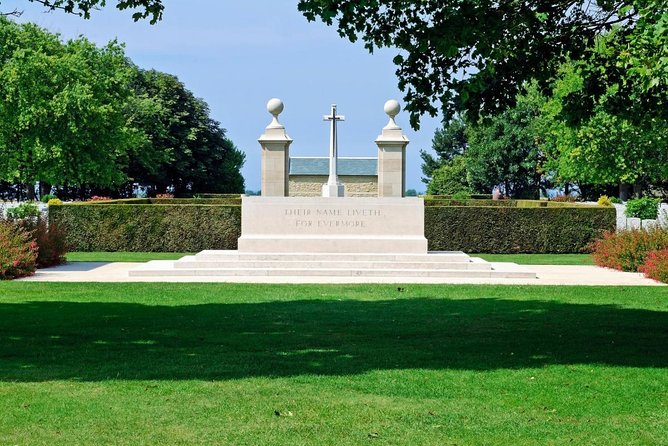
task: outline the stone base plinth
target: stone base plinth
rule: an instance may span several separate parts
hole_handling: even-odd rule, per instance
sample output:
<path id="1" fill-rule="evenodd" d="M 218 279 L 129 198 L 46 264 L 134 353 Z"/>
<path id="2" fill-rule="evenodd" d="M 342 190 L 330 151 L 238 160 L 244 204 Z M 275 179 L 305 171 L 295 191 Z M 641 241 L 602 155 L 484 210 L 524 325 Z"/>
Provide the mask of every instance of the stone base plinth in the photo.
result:
<path id="1" fill-rule="evenodd" d="M 322 185 L 322 197 L 345 197 L 345 189 L 344 185 L 340 183 L 332 184 L 327 183 Z"/>
<path id="2" fill-rule="evenodd" d="M 351 197 L 339 198 L 317 197 L 242 197 L 242 234 L 238 241 L 239 252 L 288 253 L 402 253 L 418 254 L 427 252 L 427 241 L 424 235 L 424 205 L 420 198 L 363 198 Z"/>

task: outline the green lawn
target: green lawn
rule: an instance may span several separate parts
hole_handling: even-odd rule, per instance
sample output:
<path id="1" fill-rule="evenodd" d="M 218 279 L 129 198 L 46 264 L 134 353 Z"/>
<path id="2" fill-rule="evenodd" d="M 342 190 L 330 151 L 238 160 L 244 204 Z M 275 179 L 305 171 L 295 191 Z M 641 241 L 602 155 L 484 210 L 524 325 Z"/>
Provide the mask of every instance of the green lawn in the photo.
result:
<path id="1" fill-rule="evenodd" d="M 492 262 L 512 262 L 520 264 L 549 265 L 593 265 L 593 261 L 590 254 L 472 254 L 472 256 L 479 257 Z M 67 260 L 71 262 L 146 262 L 152 260 L 175 260 L 191 253 L 161 253 L 139 252 L 73 252 L 67 254 Z"/>
<path id="2" fill-rule="evenodd" d="M 524 265 L 593 265 L 594 263 L 591 254 L 471 254 L 471 256 L 480 257 L 491 262 L 511 262 Z"/>
<path id="3" fill-rule="evenodd" d="M 357 286 L 198 284 L 81 284 L 0 282 L 0 445 L 156 445 L 213 444 L 230 445 L 667 445 L 668 441 L 668 288 L 371 285 Z"/>
<path id="4" fill-rule="evenodd" d="M 67 254 L 67 261 L 72 262 L 147 262 L 151 260 L 176 260 L 191 253 L 149 252 L 71 252 Z"/>

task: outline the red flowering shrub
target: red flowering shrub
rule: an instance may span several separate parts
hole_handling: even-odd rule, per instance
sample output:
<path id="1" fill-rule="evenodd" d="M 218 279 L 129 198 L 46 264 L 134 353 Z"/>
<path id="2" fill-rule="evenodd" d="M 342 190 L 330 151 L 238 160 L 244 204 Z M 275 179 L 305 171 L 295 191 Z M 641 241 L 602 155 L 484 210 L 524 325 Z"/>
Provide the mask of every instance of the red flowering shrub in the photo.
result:
<path id="1" fill-rule="evenodd" d="M 651 230 L 630 230 L 618 232 L 608 232 L 604 233 L 604 237 L 594 242 L 592 255 L 596 265 L 626 271 L 630 271 L 634 272 L 638 271 L 639 267 L 645 263 L 645 259 L 649 251 L 659 250 L 668 248 L 668 231 L 664 229 L 653 229 Z"/>
<path id="2" fill-rule="evenodd" d="M 101 196 L 93 196 L 88 200 L 91 201 L 103 201 L 112 200 L 112 198 L 111 197 Z"/>
<path id="3" fill-rule="evenodd" d="M 647 277 L 661 282 L 668 283 L 668 249 L 649 251 L 646 257 L 645 263 L 640 267 L 639 271 L 643 273 Z"/>
<path id="4" fill-rule="evenodd" d="M 0 221 L 0 280 L 12 279 L 32 275 L 35 271 L 38 247 L 31 234 L 19 225 L 5 221 Z"/>
<path id="5" fill-rule="evenodd" d="M 575 202 L 577 201 L 577 197 L 569 194 L 570 195 L 558 195 L 552 198 L 551 200 L 557 202 Z"/>
<path id="6" fill-rule="evenodd" d="M 38 256 L 36 261 L 37 267 L 41 268 L 53 266 L 61 264 L 65 262 L 65 255 L 67 251 L 66 233 L 54 224 L 47 225 L 46 221 L 41 219 L 35 227 L 33 234 L 38 246 Z"/>
<path id="7" fill-rule="evenodd" d="M 161 199 L 172 199 L 174 198 L 174 194 L 166 193 L 162 194 L 158 194 L 157 193 L 156 198 Z"/>

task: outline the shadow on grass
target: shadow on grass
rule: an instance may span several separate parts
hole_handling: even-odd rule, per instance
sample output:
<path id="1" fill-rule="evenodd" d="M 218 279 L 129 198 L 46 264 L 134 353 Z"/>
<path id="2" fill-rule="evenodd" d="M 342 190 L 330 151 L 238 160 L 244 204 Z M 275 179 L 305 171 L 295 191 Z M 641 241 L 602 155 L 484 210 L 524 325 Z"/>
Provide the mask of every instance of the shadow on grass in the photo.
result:
<path id="1" fill-rule="evenodd" d="M 357 374 L 372 370 L 414 368 L 483 370 L 536 367 L 552 364 L 600 364 L 640 367 L 668 367 L 668 312 L 626 309 L 603 305 L 581 305 L 542 301 L 516 301 L 490 298 L 455 300 L 419 298 L 378 301 L 336 301 L 308 300 L 264 303 L 191 305 L 177 307 L 114 303 L 31 302 L 23 304 L 0 304 L 0 380 L 30 382 L 59 379 L 94 381 L 112 379 L 200 379 L 211 380 L 250 377 L 275 377 L 308 374 L 339 375 Z"/>

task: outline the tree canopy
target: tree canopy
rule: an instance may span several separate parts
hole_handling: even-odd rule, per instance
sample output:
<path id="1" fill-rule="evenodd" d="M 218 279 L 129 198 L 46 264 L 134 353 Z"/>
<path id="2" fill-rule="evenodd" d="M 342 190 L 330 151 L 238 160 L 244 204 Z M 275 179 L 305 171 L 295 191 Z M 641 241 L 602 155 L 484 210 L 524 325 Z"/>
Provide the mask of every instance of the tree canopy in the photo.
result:
<path id="1" fill-rule="evenodd" d="M 58 36 L 31 24 L 17 24 L 0 16 L 0 159 L 0 181 L 25 185 L 30 193 L 35 182 L 81 189 L 99 189 L 120 193 L 130 182 L 139 182 L 159 192 L 243 192 L 245 183 L 239 171 L 244 161 L 244 156 L 225 135 L 225 130 L 211 117 L 208 105 L 189 91 L 176 77 L 154 71 L 142 71 L 128 60 L 120 44 L 113 42 L 100 48 L 82 37 L 63 43 Z"/>
<path id="2" fill-rule="evenodd" d="M 534 0 L 527 1 L 455 0 L 450 1 L 402 0 L 300 0 L 298 7 L 309 21 L 319 19 L 329 25 L 336 23 L 339 34 L 353 42 L 361 38 L 369 52 L 379 47 L 393 47 L 400 50 L 394 60 L 400 88 L 405 91 L 406 108 L 410 113 L 412 127 L 419 128 L 419 116 L 425 113 L 435 116 L 440 108 L 447 121 L 458 111 L 468 111 L 468 119 L 476 120 L 479 115 L 492 115 L 512 106 L 525 81 L 537 80 L 542 88 L 547 89 L 561 64 L 568 59 L 580 60 L 593 45 L 596 37 L 618 25 L 620 38 L 635 48 L 622 57 L 638 69 L 638 75 L 647 78 L 648 87 L 655 83 L 653 74 L 646 71 L 649 62 L 658 60 L 657 71 L 666 69 L 666 55 L 643 51 L 642 47 L 648 42 L 663 43 L 664 51 L 668 27 L 655 27 L 657 21 L 667 21 L 665 0 L 601 0 L 594 2 L 587 0 L 552 1 Z"/>
<path id="3" fill-rule="evenodd" d="M 60 10 L 86 18 L 90 18 L 91 11 L 106 6 L 108 0 L 27 0 L 33 3 L 37 3 L 42 5 L 48 10 Z M 120 10 L 124 10 L 129 9 L 134 11 L 132 16 L 135 21 L 148 18 L 153 25 L 162 19 L 164 9 L 163 0 L 115 0 L 116 8 Z M 8 12 L 0 13 L 0 15 L 19 15 L 21 11 L 15 10 Z M 0 0 L 0 7 L 2 3 Z"/>

